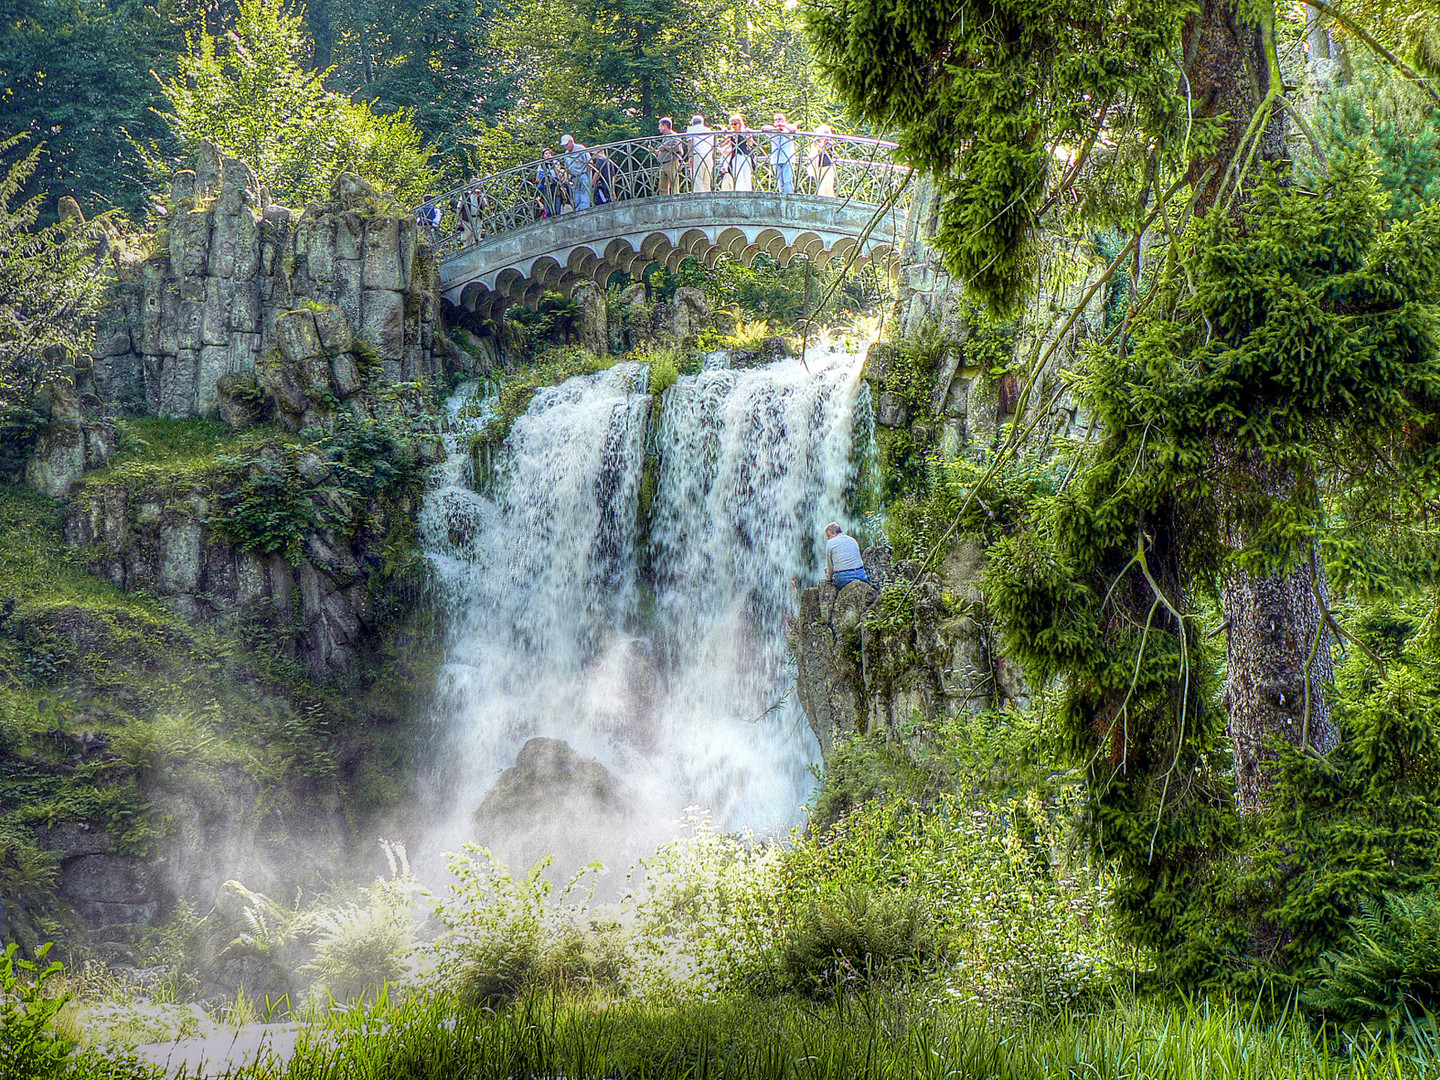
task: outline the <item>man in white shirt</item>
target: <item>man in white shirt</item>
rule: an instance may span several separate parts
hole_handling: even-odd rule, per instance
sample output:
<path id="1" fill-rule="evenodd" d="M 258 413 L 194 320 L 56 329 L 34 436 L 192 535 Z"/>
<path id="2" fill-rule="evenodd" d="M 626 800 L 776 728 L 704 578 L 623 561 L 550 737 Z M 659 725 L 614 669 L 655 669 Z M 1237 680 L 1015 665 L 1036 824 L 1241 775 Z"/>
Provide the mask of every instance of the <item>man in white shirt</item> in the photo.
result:
<path id="1" fill-rule="evenodd" d="M 716 142 L 713 130 L 708 127 L 702 114 L 695 114 L 685 132 L 691 143 L 690 168 L 693 192 L 710 192 L 712 187 Z"/>
<path id="2" fill-rule="evenodd" d="M 831 522 L 826 526 L 827 546 L 827 557 L 826 576 L 837 588 L 841 588 L 853 581 L 869 581 L 857 540 L 843 533 L 839 523 Z"/>
<path id="3" fill-rule="evenodd" d="M 771 138 L 770 162 L 774 169 L 777 180 L 777 189 L 784 194 L 794 193 L 794 166 L 797 148 L 795 134 L 798 130 L 797 126 L 789 122 L 784 113 L 776 113 L 774 119 L 774 124 L 763 126 L 762 131 L 777 133 Z"/>

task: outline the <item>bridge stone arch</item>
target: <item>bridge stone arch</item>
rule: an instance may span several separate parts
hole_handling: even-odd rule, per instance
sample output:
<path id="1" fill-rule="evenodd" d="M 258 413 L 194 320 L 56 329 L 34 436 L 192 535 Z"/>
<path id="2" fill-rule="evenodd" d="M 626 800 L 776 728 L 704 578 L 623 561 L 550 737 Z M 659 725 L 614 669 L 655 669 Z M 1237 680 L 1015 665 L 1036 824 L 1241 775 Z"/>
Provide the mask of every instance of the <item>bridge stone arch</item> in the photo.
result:
<path id="1" fill-rule="evenodd" d="M 750 264 L 762 253 L 783 263 L 797 256 L 822 264 L 834 257 L 855 258 L 857 263 L 885 260 L 895 249 L 903 226 L 903 208 L 883 210 L 872 204 L 798 194 L 726 191 L 630 199 L 524 224 L 451 253 L 440 265 L 440 285 L 448 301 L 484 317 L 497 317 L 511 302 L 531 306 L 548 290 L 570 296 L 582 283 L 591 282 L 602 288 L 617 270 L 637 275 L 652 263 L 673 269 L 692 255 L 710 268 L 725 256 Z"/>

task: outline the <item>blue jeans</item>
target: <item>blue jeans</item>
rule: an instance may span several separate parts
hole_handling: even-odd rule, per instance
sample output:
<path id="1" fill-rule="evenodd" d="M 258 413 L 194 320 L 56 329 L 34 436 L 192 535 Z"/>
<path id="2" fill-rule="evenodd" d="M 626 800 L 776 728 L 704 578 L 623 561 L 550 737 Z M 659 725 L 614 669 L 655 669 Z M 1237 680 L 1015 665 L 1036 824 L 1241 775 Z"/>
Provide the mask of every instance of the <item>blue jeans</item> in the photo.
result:
<path id="1" fill-rule="evenodd" d="M 837 588 L 841 588 L 854 581 L 869 581 L 868 575 L 863 567 L 859 569 L 835 571 L 832 580 Z"/>
<path id="2" fill-rule="evenodd" d="M 574 185 L 572 193 L 573 208 L 578 211 L 590 208 L 591 204 L 591 185 L 589 176 L 576 176 L 574 180 Z"/>
<path id="3" fill-rule="evenodd" d="M 778 188 L 781 193 L 789 194 L 794 192 L 794 166 L 792 161 L 782 161 L 776 165 Z"/>

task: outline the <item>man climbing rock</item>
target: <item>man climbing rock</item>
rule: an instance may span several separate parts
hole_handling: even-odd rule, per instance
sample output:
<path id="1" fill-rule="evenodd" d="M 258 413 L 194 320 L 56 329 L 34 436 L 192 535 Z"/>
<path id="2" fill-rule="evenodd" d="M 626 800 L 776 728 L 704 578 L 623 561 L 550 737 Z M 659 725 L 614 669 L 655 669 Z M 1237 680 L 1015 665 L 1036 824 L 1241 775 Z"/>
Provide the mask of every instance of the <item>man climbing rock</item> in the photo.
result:
<path id="1" fill-rule="evenodd" d="M 852 537 L 844 533 L 840 525 L 833 521 L 824 528 L 827 538 L 827 557 L 826 576 L 837 588 L 841 588 L 853 581 L 869 581 L 858 542 Z"/>

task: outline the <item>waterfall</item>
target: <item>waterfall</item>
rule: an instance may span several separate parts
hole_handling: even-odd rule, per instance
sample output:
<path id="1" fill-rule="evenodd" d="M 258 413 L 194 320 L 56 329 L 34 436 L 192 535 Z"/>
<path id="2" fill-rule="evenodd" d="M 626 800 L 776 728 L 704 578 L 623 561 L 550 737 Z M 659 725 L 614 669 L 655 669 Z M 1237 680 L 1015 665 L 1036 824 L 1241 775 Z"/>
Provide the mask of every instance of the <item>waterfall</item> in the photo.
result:
<path id="1" fill-rule="evenodd" d="M 452 844 L 474 836 L 471 816 L 528 739 L 557 738 L 606 769 L 625 805 L 613 818 L 586 812 L 536 835 L 525 821 L 507 822 L 511 856 L 533 860 L 546 844 L 566 843 L 577 860 L 630 858 L 670 833 L 686 807 L 699 806 L 722 828 L 777 829 L 796 823 L 812 788 L 818 747 L 795 701 L 786 646 L 786 618 L 794 609 L 792 579 L 813 580 L 824 554 L 823 524 L 840 517 L 855 479 L 854 420 L 869 403 L 859 392 L 860 354 L 831 346 L 807 358 L 743 370 L 717 362 L 666 390 L 655 430 L 645 366 L 630 361 L 540 391 L 513 427 L 486 483 L 477 483 L 468 444 L 490 415 L 473 393 L 452 400 L 452 451 L 421 509 L 421 535 L 450 614 L 449 652 L 438 690 L 437 721 L 445 735 L 443 800 L 452 813 L 443 839 Z M 641 520 L 642 486 L 650 485 L 648 522 Z M 504 852 L 506 836 L 479 837 Z"/>

